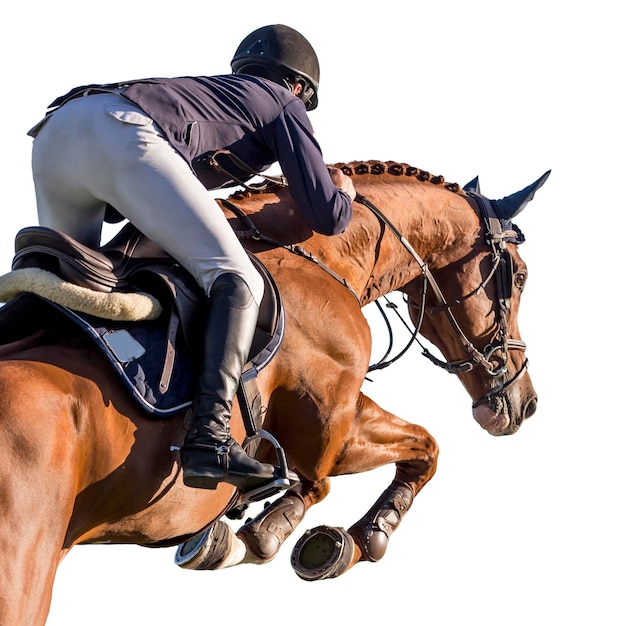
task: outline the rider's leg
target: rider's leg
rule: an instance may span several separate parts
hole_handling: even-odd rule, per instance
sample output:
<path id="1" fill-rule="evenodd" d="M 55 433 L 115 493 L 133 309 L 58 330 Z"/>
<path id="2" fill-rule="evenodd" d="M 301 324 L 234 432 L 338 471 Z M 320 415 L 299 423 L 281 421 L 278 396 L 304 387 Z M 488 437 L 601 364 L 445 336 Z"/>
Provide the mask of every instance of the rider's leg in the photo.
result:
<path id="1" fill-rule="evenodd" d="M 213 283 L 208 304 L 203 365 L 199 380 L 191 419 L 182 452 L 183 477 L 186 485 L 194 487 L 215 488 L 219 481 L 226 481 L 245 489 L 273 479 L 276 468 L 250 458 L 230 435 L 229 424 L 232 404 L 243 368 L 246 364 L 256 325 L 259 310 L 245 282 L 236 274 L 222 274 Z"/>
<path id="2" fill-rule="evenodd" d="M 183 464 L 193 464 L 196 486 L 215 488 L 217 479 L 247 486 L 273 478 L 274 467 L 249 458 L 241 448 L 230 440 L 229 429 L 230 410 L 241 372 L 249 352 L 263 291 L 263 281 L 240 244 L 218 205 L 154 124 L 140 110 L 117 95 L 92 95 L 68 103 L 56 112 L 35 141 L 33 167 L 41 224 L 63 231 L 91 246 L 102 219 L 105 203 L 110 203 L 142 232 L 174 257 L 193 275 L 209 296 L 204 361 L 186 449 L 195 451 L 183 454 Z M 248 474 L 254 476 L 248 483 L 244 477 Z"/>

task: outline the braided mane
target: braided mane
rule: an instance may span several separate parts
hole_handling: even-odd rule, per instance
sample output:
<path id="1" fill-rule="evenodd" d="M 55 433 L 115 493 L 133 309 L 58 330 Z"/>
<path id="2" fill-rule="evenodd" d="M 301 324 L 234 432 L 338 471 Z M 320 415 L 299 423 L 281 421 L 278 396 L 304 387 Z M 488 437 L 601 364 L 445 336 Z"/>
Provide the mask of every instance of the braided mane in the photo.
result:
<path id="1" fill-rule="evenodd" d="M 456 193 L 462 193 L 461 186 L 457 183 L 450 183 L 445 181 L 444 177 L 440 175 L 436 176 L 424 170 L 407 164 L 390 161 L 385 162 L 370 160 L 335 164 L 334 167 L 341 169 L 344 174 L 348 176 L 370 174 L 374 175 L 389 174 L 395 176 L 415 177 L 418 181 L 428 182 L 434 185 L 441 185 L 450 191 Z"/>
<path id="2" fill-rule="evenodd" d="M 447 183 L 442 175 L 433 175 L 425 170 L 402 163 L 391 161 L 384 162 L 375 160 L 369 161 L 357 161 L 346 163 L 339 163 L 332 165 L 348 176 L 373 174 L 374 175 L 389 174 L 395 176 L 413 177 L 422 182 L 426 182 L 443 187 L 451 192 L 464 195 L 464 192 L 458 183 Z M 274 193 L 284 186 L 283 184 L 268 180 L 262 183 L 249 185 L 244 189 L 235 190 L 229 198 L 236 200 L 240 200 L 257 193 Z"/>

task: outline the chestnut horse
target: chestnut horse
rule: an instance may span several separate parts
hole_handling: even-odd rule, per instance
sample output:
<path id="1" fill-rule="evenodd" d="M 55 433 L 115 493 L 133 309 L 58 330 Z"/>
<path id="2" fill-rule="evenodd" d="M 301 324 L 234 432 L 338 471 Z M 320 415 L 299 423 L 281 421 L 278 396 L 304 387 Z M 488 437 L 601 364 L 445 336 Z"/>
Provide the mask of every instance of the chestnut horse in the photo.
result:
<path id="1" fill-rule="evenodd" d="M 406 164 L 369 161 L 338 165 L 353 178 L 358 194 L 353 220 L 344 234 L 329 238 L 312 233 L 299 216 L 287 188 L 272 188 L 262 193 L 238 192 L 224 206 L 234 229 L 242 229 L 242 218 L 228 208 L 236 206 L 250 216 L 258 233 L 244 244 L 264 262 L 279 287 L 287 317 L 284 338 L 276 356 L 259 374 L 258 383 L 266 410 L 264 428 L 281 443 L 300 482 L 235 533 L 220 518 L 237 503 L 237 495 L 227 483 L 212 491 L 186 488 L 182 483 L 178 449 L 184 438 L 184 415 L 162 420 L 150 419 L 125 390 L 101 353 L 88 340 L 54 340 L 34 335 L 0 347 L 0 624 L 37 626 L 46 622 L 57 565 L 76 543 L 131 543 L 154 546 L 178 546 L 177 561 L 181 567 L 211 569 L 272 559 L 309 509 L 329 493 L 331 476 L 363 472 L 394 462 L 396 477 L 367 513 L 347 531 L 322 526 L 304 535 L 293 551 L 292 564 L 301 579 L 312 580 L 338 576 L 361 560 L 376 561 L 383 556 L 389 539 L 418 493 L 436 471 L 438 444 L 426 430 L 385 411 L 360 391 L 368 369 L 371 352 L 370 329 L 360 308 L 391 292 L 404 292 L 415 328 L 442 352 L 443 361 L 424 351 L 435 363 L 457 374 L 473 402 L 473 417 L 492 435 L 513 434 L 537 408 L 516 319 L 527 271 L 517 249 L 524 236 L 510 221 L 548 176 L 505 200 L 489 201 L 480 194 L 476 181 L 465 190 Z M 233 412 L 233 433 L 241 442 L 246 435 L 239 410 Z M 272 447 L 260 446 L 259 456 L 273 463 Z"/>

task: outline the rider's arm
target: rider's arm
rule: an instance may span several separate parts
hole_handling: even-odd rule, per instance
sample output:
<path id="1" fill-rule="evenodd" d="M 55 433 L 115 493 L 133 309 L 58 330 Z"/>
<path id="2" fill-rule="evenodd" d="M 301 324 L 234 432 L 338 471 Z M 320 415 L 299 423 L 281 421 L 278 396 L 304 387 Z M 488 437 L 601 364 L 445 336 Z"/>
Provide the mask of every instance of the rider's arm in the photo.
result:
<path id="1" fill-rule="evenodd" d="M 275 148 L 281 168 L 288 181 L 291 193 L 311 228 L 320 234 L 329 235 L 339 234 L 345 230 L 352 216 L 352 200 L 354 196 L 354 190 L 350 179 L 337 170 L 333 171 L 332 177 L 323 159 L 320 147 L 313 135 L 313 131 L 304 107 L 300 101 L 294 100 L 286 106 L 274 129 Z"/>

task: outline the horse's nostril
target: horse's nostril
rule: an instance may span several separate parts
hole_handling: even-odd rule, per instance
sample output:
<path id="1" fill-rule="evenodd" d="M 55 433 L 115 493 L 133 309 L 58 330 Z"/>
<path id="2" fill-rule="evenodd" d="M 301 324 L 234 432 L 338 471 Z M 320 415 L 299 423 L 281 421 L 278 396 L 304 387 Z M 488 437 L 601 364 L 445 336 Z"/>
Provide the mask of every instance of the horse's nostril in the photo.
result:
<path id="1" fill-rule="evenodd" d="M 526 419 L 530 417 L 536 412 L 537 406 L 537 398 L 532 398 L 528 404 L 527 404 L 524 416 L 525 418 Z"/>

